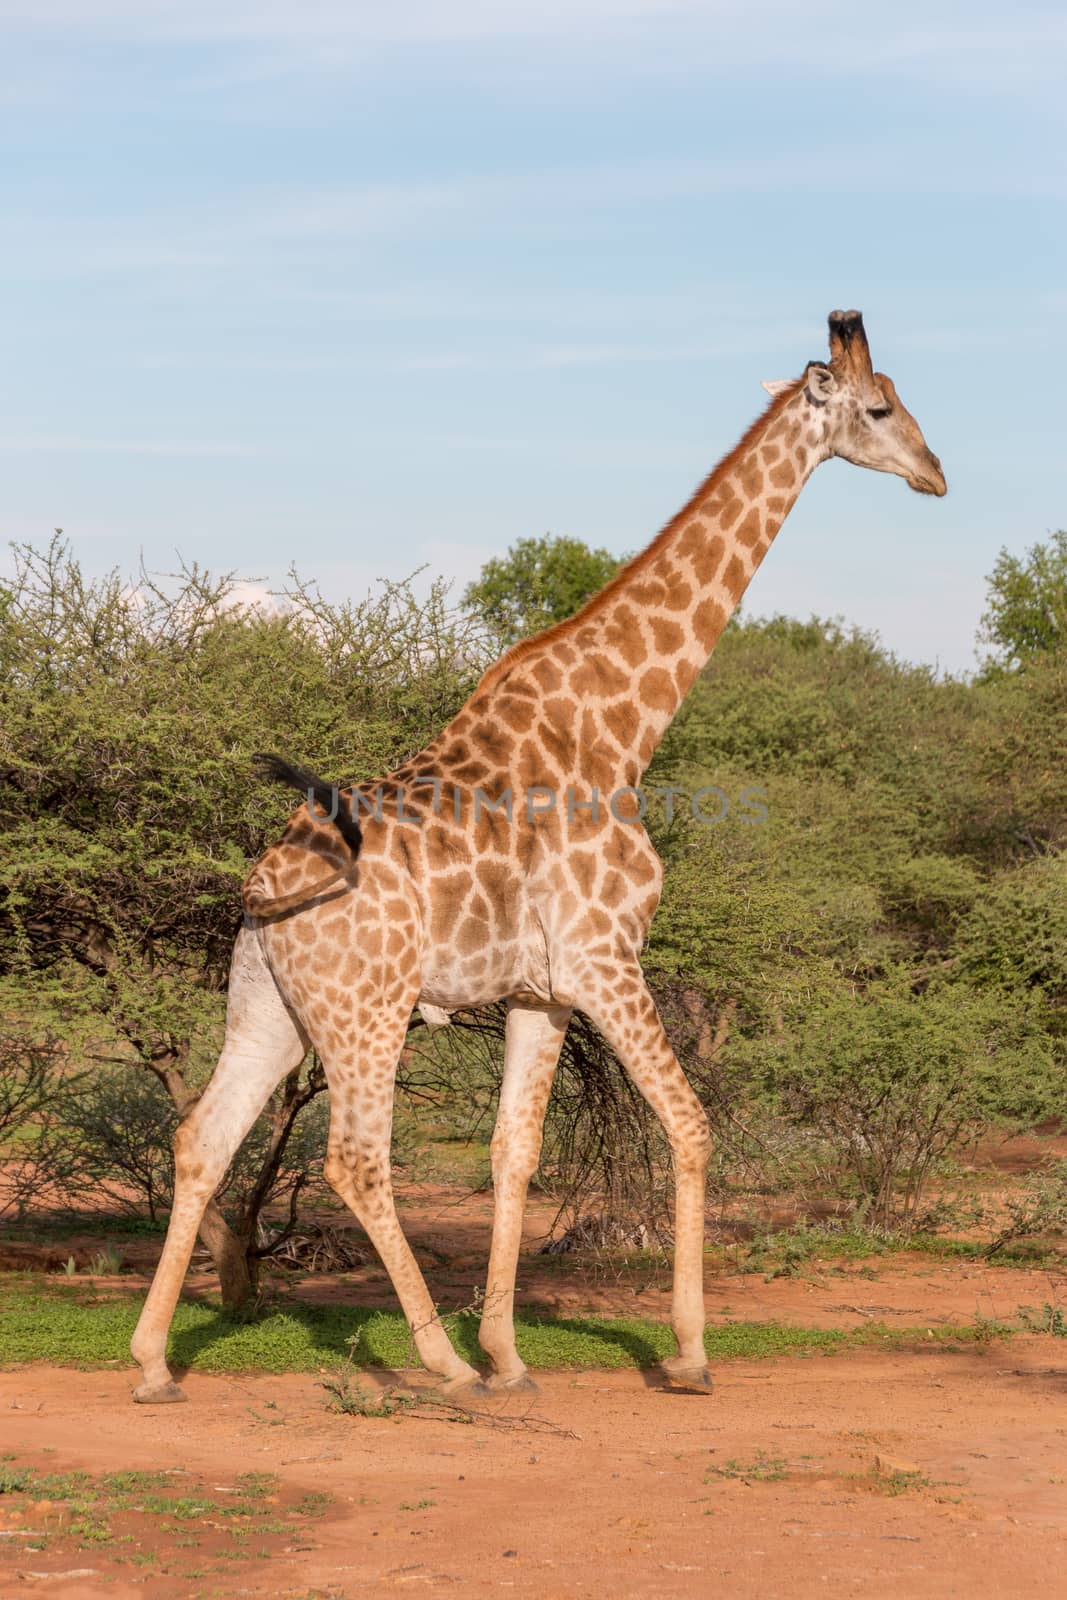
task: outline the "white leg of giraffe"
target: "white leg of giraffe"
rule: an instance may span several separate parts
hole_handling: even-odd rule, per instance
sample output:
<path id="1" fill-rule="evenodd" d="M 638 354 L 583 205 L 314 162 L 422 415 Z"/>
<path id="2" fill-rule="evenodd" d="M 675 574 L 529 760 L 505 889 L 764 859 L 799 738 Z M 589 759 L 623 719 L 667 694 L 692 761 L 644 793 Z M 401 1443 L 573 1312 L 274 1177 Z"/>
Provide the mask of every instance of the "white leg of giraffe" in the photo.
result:
<path id="1" fill-rule="evenodd" d="M 505 1062 L 497 1119 L 491 1145 L 495 1213 L 489 1269 L 479 1339 L 494 1368 L 490 1387 L 535 1389 L 516 1348 L 513 1317 L 515 1281 L 527 1189 L 540 1155 L 545 1110 L 571 1012 L 565 1007 L 533 1008 L 512 1001 L 507 1014 Z"/>
<path id="2" fill-rule="evenodd" d="M 331 1120 L 325 1172 L 328 1181 L 357 1217 L 386 1267 L 412 1332 L 420 1358 L 428 1370 L 439 1377 L 446 1392 L 487 1393 L 478 1372 L 457 1355 L 437 1313 L 419 1267 L 405 1237 L 395 1209 L 391 1180 L 390 1155 L 395 1075 L 411 1011 L 410 1000 L 402 1006 L 394 1005 L 376 1015 L 373 1026 L 354 1036 L 343 1052 L 320 1050 L 330 1089 Z"/>
<path id="3" fill-rule="evenodd" d="M 711 1388 L 704 1345 L 703 1249 L 704 1245 L 705 1180 L 711 1145 L 706 1115 L 673 1052 L 637 960 L 619 975 L 631 979 L 621 998 L 578 995 L 578 1002 L 615 1051 L 632 1080 L 662 1122 L 672 1150 L 675 1178 L 675 1240 L 672 1308 L 672 1325 L 680 1352 L 662 1364 L 670 1377 L 701 1388 Z"/>
<path id="4" fill-rule="evenodd" d="M 285 1005 L 253 932 L 243 928 L 238 936 L 231 966 L 225 1039 L 219 1062 L 205 1091 L 182 1122 L 175 1135 L 175 1192 L 165 1245 L 131 1343 L 131 1354 L 142 1370 L 142 1383 L 134 1392 L 134 1399 L 145 1404 L 184 1399 L 182 1391 L 172 1380 L 166 1361 L 167 1337 L 205 1207 L 225 1173 L 237 1149 L 279 1081 L 303 1059 L 308 1043 Z"/>

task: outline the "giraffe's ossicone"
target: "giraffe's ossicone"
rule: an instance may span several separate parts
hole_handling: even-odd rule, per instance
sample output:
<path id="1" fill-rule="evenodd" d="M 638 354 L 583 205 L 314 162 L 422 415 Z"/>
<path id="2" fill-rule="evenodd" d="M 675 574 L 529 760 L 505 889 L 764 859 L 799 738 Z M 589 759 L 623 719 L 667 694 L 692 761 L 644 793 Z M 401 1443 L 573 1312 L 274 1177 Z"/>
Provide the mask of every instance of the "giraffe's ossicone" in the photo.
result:
<path id="1" fill-rule="evenodd" d="M 245 920 L 233 955 L 224 1050 L 212 1080 L 176 1135 L 176 1191 L 166 1245 L 131 1346 L 144 1378 L 134 1397 L 146 1402 L 182 1398 L 165 1362 L 168 1329 L 205 1206 L 271 1091 L 314 1045 L 328 1078 L 331 1116 L 325 1175 L 360 1220 L 390 1273 L 423 1361 L 450 1391 L 483 1386 L 478 1373 L 453 1350 L 398 1221 L 391 1188 L 390 1151 L 394 1079 L 411 1012 L 419 1004 L 430 1021 L 502 999 L 508 1006 L 504 1072 L 492 1149 L 495 1219 L 481 1333 L 493 1387 L 532 1387 L 514 1342 L 513 1295 L 525 1196 L 539 1156 L 546 1103 L 570 1013 L 578 1007 L 594 1021 L 665 1126 L 675 1168 L 674 1356 L 665 1365 L 670 1378 L 706 1389 L 703 1289 L 704 1182 L 710 1144 L 705 1114 L 672 1052 L 638 962 L 661 891 L 662 868 L 640 820 L 639 779 L 811 471 L 832 456 L 901 476 L 919 493 L 945 494 L 942 469 L 888 378 L 873 371 L 860 314 L 830 316 L 830 361 L 810 361 L 800 378 L 767 386 L 772 403 L 654 541 L 572 618 L 513 648 L 487 672 L 468 703 L 427 749 L 379 782 L 335 793 L 313 775 L 269 757 L 270 775 L 310 793 L 278 841 L 253 865 L 244 885 Z"/>

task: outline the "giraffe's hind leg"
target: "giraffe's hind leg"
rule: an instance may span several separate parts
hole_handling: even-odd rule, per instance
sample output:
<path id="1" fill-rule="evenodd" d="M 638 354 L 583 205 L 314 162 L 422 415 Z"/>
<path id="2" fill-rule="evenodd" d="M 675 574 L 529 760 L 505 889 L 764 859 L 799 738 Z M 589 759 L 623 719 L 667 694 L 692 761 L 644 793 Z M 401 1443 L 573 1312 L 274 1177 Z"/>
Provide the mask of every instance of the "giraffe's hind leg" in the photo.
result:
<path id="1" fill-rule="evenodd" d="M 235 947 L 230 978 L 225 1041 L 217 1067 L 205 1091 L 178 1128 L 175 1138 L 175 1196 L 163 1252 L 131 1343 L 132 1356 L 142 1369 L 142 1381 L 133 1398 L 142 1403 L 162 1403 L 185 1398 L 173 1381 L 166 1360 L 167 1336 L 205 1207 L 225 1173 L 234 1154 L 276 1086 L 303 1059 L 308 1043 L 288 1010 L 267 965 L 254 932 L 242 928 Z"/>
<path id="2" fill-rule="evenodd" d="M 344 1045 L 319 1046 L 330 1089 L 331 1118 L 325 1173 L 328 1182 L 356 1215 L 386 1267 L 412 1332 L 420 1358 L 427 1369 L 441 1379 L 447 1393 L 487 1394 L 477 1371 L 456 1353 L 436 1311 L 421 1271 L 403 1233 L 395 1208 L 391 1180 L 390 1155 L 395 1075 L 415 995 L 402 1002 L 381 1001 L 365 1010 L 374 1014 L 350 1029 Z"/>

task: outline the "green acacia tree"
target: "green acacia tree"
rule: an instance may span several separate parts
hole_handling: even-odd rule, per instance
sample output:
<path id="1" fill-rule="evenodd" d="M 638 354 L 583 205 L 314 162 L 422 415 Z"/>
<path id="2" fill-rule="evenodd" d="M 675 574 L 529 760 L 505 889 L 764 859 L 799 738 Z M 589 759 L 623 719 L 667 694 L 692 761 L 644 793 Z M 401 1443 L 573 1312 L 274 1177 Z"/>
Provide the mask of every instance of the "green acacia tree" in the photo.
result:
<path id="1" fill-rule="evenodd" d="M 547 535 L 518 540 L 502 558 L 493 558 L 484 565 L 479 576 L 465 590 L 464 601 L 486 625 L 501 650 L 572 615 L 616 574 L 622 561 L 604 548 L 593 549 L 577 538 Z"/>
<path id="2" fill-rule="evenodd" d="M 249 755 L 260 748 L 287 751 L 339 781 L 376 777 L 422 747 L 467 697 L 483 665 L 475 623 L 449 609 L 443 583 L 420 599 L 408 584 L 386 585 L 364 602 L 333 605 L 296 577 L 273 608 L 242 608 L 235 579 L 188 568 L 172 579 L 87 576 L 59 537 L 44 552 L 22 547 L 0 611 L 0 1008 L 32 1037 L 60 1036 L 74 1063 L 139 1068 L 152 1075 L 179 1117 L 187 1111 L 213 1068 L 221 1040 L 230 953 L 241 916 L 240 885 L 249 863 L 280 830 L 291 802 L 254 778 Z M 293 1192 L 288 1155 L 303 1112 L 324 1087 L 321 1069 L 311 1060 L 279 1087 L 251 1144 L 259 1164 L 208 1207 L 202 1231 L 231 1304 L 247 1297 L 256 1282 L 258 1211 L 280 1192 Z M 98 1145 L 99 1119 L 83 1099 L 78 1115 Z M 70 1171 L 93 1174 L 83 1161 Z"/>
<path id="3" fill-rule="evenodd" d="M 995 647 L 984 663 L 983 672 L 987 678 L 1025 667 L 1034 657 L 1067 649 L 1067 530 L 1057 530 L 1046 543 L 1035 543 L 1020 559 L 1002 547 L 988 582 L 987 608 L 980 625 L 978 640 Z"/>

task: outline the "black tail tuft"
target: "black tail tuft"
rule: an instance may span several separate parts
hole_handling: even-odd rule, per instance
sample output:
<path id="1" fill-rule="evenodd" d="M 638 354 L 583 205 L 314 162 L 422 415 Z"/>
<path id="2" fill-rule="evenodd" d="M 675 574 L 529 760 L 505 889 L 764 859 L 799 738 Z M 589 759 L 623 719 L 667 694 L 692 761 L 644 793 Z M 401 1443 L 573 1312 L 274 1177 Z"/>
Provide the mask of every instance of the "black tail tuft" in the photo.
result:
<path id="1" fill-rule="evenodd" d="M 278 755 L 269 753 L 256 753 L 252 759 L 260 776 L 267 780 L 280 783 L 303 793 L 309 801 L 313 800 L 323 808 L 351 851 L 354 858 L 358 856 L 362 845 L 362 832 L 355 818 L 354 806 L 349 796 L 343 803 L 336 786 L 328 783 L 314 773 L 287 761 Z"/>

